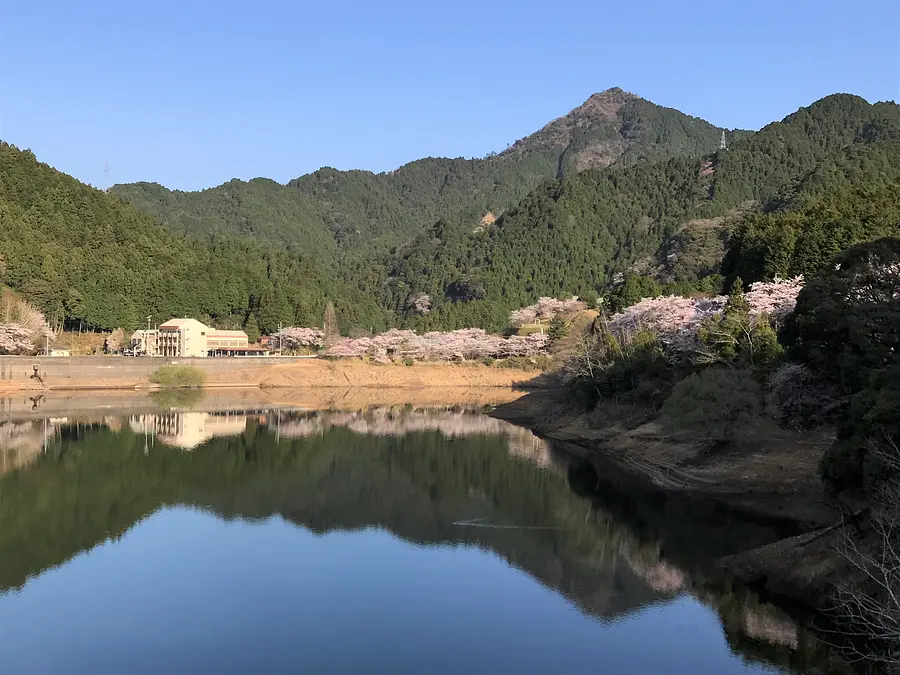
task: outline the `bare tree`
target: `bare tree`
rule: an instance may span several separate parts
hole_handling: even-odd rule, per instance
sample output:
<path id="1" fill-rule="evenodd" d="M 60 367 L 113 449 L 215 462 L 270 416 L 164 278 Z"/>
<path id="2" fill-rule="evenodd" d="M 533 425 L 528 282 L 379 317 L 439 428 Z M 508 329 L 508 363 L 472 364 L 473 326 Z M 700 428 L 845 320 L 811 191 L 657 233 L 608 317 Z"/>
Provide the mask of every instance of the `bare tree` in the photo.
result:
<path id="1" fill-rule="evenodd" d="M 848 650 L 858 659 L 878 663 L 890 673 L 900 673 L 900 451 L 894 438 L 886 437 L 879 443 L 873 443 L 870 447 L 871 454 L 891 477 L 883 481 L 874 492 L 866 523 L 845 523 L 841 552 L 848 562 L 852 573 L 836 588 L 834 613 L 842 626 L 842 632 L 856 644 Z"/>

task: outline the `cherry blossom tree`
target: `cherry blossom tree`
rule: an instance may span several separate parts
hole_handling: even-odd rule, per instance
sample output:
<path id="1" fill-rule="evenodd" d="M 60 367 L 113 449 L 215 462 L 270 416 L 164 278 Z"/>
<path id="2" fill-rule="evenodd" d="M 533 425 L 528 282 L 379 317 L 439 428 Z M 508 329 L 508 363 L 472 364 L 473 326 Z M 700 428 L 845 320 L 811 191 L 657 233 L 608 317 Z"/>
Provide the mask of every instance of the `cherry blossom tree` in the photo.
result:
<path id="1" fill-rule="evenodd" d="M 15 323 L 0 324 L 0 354 L 15 355 L 32 353 L 36 348 L 32 339 L 32 334 L 30 330 L 24 326 Z"/>
<path id="2" fill-rule="evenodd" d="M 325 344 L 325 330 L 318 328 L 287 327 L 274 334 L 274 337 L 278 339 L 281 346 L 289 349 L 308 348 L 318 348 Z"/>
<path id="3" fill-rule="evenodd" d="M 0 304 L 0 354 L 25 354 L 34 352 L 38 346 L 43 344 L 45 340 L 55 338 L 55 332 L 51 329 L 42 313 L 25 301 L 15 295 L 10 290 L 5 290 L 2 294 L 2 304 Z"/>
<path id="4" fill-rule="evenodd" d="M 699 329 L 714 317 L 722 314 L 728 300 L 727 296 L 688 298 L 680 296 L 664 296 L 655 298 L 647 298 L 611 317 L 607 323 L 608 330 L 620 340 L 641 331 L 648 331 L 656 336 L 664 347 L 670 359 L 678 360 L 694 354 L 699 346 Z M 751 321 L 766 316 L 778 326 L 794 309 L 798 295 L 803 286 L 803 277 L 786 280 L 776 279 L 770 282 L 754 283 L 745 297 L 748 305 Z"/>
<path id="5" fill-rule="evenodd" d="M 484 358 L 530 357 L 545 353 L 550 338 L 545 335 L 514 336 L 507 338 L 486 333 L 483 329 L 470 328 L 446 332 L 429 332 L 421 335 L 409 330 L 391 330 L 370 338 L 343 339 L 325 351 L 325 355 L 334 358 L 370 357 L 379 360 L 400 357 L 418 360 L 468 360 Z"/>
<path id="6" fill-rule="evenodd" d="M 412 298 L 409 304 L 409 308 L 415 313 L 422 315 L 428 314 L 431 311 L 432 307 L 430 296 L 426 294 L 420 294 L 414 298 Z"/>
<path id="7" fill-rule="evenodd" d="M 540 297 L 537 303 L 514 311 L 510 314 L 509 321 L 511 326 L 518 327 L 528 324 L 532 324 L 539 320 L 544 321 L 549 321 L 557 317 L 576 313 L 587 309 L 587 304 L 576 297 L 562 300 L 546 297 Z"/>
<path id="8" fill-rule="evenodd" d="M 781 279 L 777 277 L 772 282 L 758 282 L 751 285 L 749 290 L 746 294 L 746 299 L 750 306 L 750 316 L 756 316 L 764 314 L 770 317 L 776 326 L 780 326 L 786 317 L 794 310 L 798 296 L 804 285 L 804 279 L 801 275 L 790 279 Z"/>

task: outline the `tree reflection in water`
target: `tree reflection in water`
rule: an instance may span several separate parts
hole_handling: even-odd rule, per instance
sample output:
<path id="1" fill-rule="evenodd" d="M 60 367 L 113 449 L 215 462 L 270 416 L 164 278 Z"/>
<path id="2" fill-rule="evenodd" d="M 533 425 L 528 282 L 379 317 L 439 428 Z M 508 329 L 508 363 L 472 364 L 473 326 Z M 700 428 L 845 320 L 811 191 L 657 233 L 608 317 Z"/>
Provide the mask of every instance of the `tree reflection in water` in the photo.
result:
<path id="1" fill-rule="evenodd" d="M 692 595 L 717 611 L 732 649 L 743 657 L 800 672 L 837 672 L 828 651 L 785 614 L 718 574 L 713 563 L 717 557 L 778 536 L 771 526 L 746 522 L 714 510 L 699 513 L 672 500 L 640 497 L 621 485 L 599 480 L 595 469 L 523 430 L 470 410 L 402 408 L 351 412 L 236 411 L 229 413 L 163 413 L 83 423 L 41 421 L 0 424 L 0 454 L 25 448 L 20 460 L 0 466 L 0 592 L 21 587 L 27 580 L 111 538 L 119 537 L 137 522 L 163 507 L 181 504 L 204 508 L 224 518 L 261 519 L 275 515 L 316 532 L 380 527 L 417 545 L 472 545 L 493 552 L 601 620 L 613 620 L 684 593 Z"/>

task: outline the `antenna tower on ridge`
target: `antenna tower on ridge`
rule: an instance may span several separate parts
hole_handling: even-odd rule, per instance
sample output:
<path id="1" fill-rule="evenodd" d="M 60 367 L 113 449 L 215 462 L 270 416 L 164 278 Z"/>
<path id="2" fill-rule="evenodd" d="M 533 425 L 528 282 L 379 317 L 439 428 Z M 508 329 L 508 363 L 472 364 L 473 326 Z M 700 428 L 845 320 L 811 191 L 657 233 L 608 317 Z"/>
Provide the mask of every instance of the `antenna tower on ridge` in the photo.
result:
<path id="1" fill-rule="evenodd" d="M 725 150 L 727 149 L 726 140 L 726 135 L 724 129 L 722 132 L 720 144 L 720 150 Z"/>

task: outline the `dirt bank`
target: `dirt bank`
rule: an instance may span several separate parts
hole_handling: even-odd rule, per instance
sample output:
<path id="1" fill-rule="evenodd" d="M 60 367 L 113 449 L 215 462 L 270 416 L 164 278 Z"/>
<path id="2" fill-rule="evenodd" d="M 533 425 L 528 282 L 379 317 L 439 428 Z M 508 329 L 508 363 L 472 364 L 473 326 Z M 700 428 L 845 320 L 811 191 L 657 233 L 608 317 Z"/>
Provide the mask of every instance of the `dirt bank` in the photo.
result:
<path id="1" fill-rule="evenodd" d="M 522 396 L 523 392 L 501 387 L 402 388 L 396 387 L 368 388 L 364 387 L 342 388 L 335 387 L 262 389 L 254 388 L 216 388 L 201 390 L 150 391 L 117 389 L 86 391 L 54 391 L 43 393 L 22 392 L 0 397 L 0 421 L 52 418 L 67 418 L 82 421 L 97 420 L 118 415 L 127 415 L 164 410 L 213 412 L 231 410 L 291 409 L 356 411 L 376 407 L 455 407 L 478 408 L 506 403 Z"/>
<path id="2" fill-rule="evenodd" d="M 720 562 L 721 567 L 729 574 L 743 583 L 777 597 L 788 600 L 794 605 L 826 613 L 833 607 L 834 591 L 840 581 L 849 579 L 848 575 L 859 571 L 852 569 L 840 552 L 845 536 L 842 527 L 830 526 L 820 530 L 781 540 L 774 543 L 724 558 Z"/>
<path id="3" fill-rule="evenodd" d="M 633 493 L 663 494 L 687 500 L 714 514 L 721 510 L 774 524 L 781 534 L 766 544 L 719 560 L 717 565 L 731 576 L 798 611 L 820 615 L 831 607 L 835 585 L 854 574 L 839 550 L 845 536 L 838 507 L 823 491 L 817 469 L 822 454 L 832 442 L 831 432 L 788 432 L 763 420 L 740 441 L 711 450 L 707 445 L 688 435 L 677 436 L 652 420 L 652 414 L 631 409 L 579 412 L 556 391 L 539 390 L 500 406 L 492 414 L 508 421 L 527 426 L 543 437 L 556 441 L 560 447 L 585 459 L 596 473 L 598 490 L 606 483 Z M 719 513 L 710 519 L 728 527 L 728 518 Z M 856 535 L 867 526 L 865 522 L 854 525 Z"/>
<path id="4" fill-rule="evenodd" d="M 537 372 L 487 366 L 482 364 L 417 364 L 412 366 L 371 364 L 356 360 L 330 361 L 315 359 L 270 358 L 266 359 L 150 359 L 115 357 L 30 358 L 18 357 L 0 357 L 0 395 L 18 392 L 150 388 L 150 374 L 168 362 L 196 367 L 205 372 L 208 387 L 258 387 L 267 388 L 334 387 L 344 389 L 351 387 L 403 388 L 436 387 L 510 387 L 525 383 L 534 378 Z M 35 368 L 39 369 L 40 381 L 32 377 Z"/>
<path id="5" fill-rule="evenodd" d="M 502 419 L 529 427 L 548 439 L 567 443 L 595 465 L 599 477 L 614 476 L 618 481 L 630 480 L 637 489 L 676 495 L 699 501 L 713 501 L 749 517 L 781 520 L 807 532 L 834 523 L 839 514 L 823 491 L 817 475 L 817 467 L 822 454 L 831 442 L 831 433 L 799 433 L 783 431 L 775 425 L 762 424 L 739 441 L 711 449 L 708 444 L 689 434 L 676 434 L 630 409 L 601 412 L 602 425 L 598 424 L 598 413 L 580 413 L 572 410 L 572 404 L 550 390 L 534 392 L 497 408 L 492 414 Z"/>
<path id="6" fill-rule="evenodd" d="M 215 374 L 208 378 L 208 384 L 247 382 L 264 388 L 287 387 L 333 387 L 345 389 L 349 387 L 405 388 L 428 387 L 501 387 L 508 388 L 526 383 L 536 376 L 537 372 L 487 366 L 480 364 L 416 364 L 411 366 L 371 364 L 356 360 L 331 361 L 316 359 L 271 365 L 255 369 L 248 369 L 232 373 Z"/>

